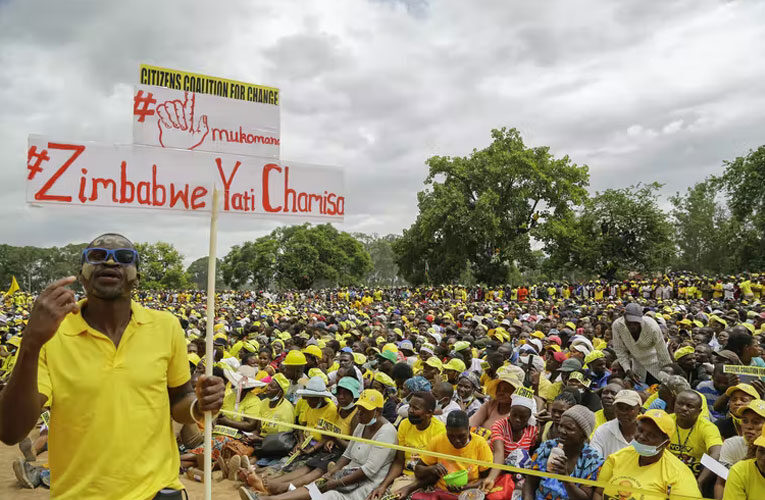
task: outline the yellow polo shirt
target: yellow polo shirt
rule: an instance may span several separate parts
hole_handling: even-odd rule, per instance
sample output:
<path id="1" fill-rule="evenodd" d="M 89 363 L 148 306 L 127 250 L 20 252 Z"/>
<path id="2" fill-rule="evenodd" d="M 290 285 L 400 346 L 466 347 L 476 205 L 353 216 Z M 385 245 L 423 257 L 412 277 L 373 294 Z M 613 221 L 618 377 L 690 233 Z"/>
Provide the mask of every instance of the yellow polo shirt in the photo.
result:
<path id="1" fill-rule="evenodd" d="M 51 415 L 49 437 L 49 460 L 51 475 L 51 497 L 60 500 L 110 499 L 115 500 L 151 499 L 161 488 L 183 488 L 178 478 L 180 460 L 171 421 L 168 387 L 178 387 L 190 380 L 190 373 L 183 331 L 178 320 L 170 313 L 150 310 L 133 301 L 131 318 L 117 348 L 108 337 L 89 326 L 80 313 L 67 315 L 54 336 L 41 350 L 38 368 L 38 391 L 47 397 Z"/>

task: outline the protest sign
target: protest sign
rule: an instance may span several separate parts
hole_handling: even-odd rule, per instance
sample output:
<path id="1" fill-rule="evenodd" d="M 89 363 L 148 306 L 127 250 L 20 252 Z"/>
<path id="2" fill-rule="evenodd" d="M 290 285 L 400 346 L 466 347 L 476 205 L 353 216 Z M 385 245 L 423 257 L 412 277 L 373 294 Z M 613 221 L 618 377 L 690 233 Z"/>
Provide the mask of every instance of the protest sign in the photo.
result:
<path id="1" fill-rule="evenodd" d="M 142 64 L 139 69 L 140 84 L 165 87 L 173 89 L 213 95 L 245 101 L 269 104 L 275 106 L 279 106 L 279 89 L 211 76 L 146 65 Z"/>
<path id="2" fill-rule="evenodd" d="M 345 193 L 342 169 L 280 161 L 269 158 L 131 145 L 110 145 L 98 143 L 53 140 L 40 136 L 30 135 L 27 164 L 27 203 L 53 203 L 83 206 L 100 206 L 210 212 L 212 187 L 217 186 L 221 193 L 221 212 L 260 216 L 323 221 L 343 221 L 345 206 Z"/>
<path id="3" fill-rule="evenodd" d="M 133 143 L 160 147 L 250 155 L 279 158 L 280 134 L 280 122 L 279 107 L 274 105 L 229 99 L 206 94 L 147 85 L 136 85 L 134 90 L 133 109 Z"/>
<path id="4" fill-rule="evenodd" d="M 761 376 L 765 376 L 765 367 L 761 366 L 735 365 L 723 365 L 723 373 L 729 374 L 744 375 Z"/>

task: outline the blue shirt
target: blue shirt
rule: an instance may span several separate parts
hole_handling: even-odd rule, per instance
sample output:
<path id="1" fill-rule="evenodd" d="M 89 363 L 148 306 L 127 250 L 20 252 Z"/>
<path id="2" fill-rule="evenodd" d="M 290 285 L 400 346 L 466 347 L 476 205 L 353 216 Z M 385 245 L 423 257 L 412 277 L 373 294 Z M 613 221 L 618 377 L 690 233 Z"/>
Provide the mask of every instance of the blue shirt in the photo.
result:
<path id="1" fill-rule="evenodd" d="M 593 390 L 599 389 L 603 387 L 608 384 L 608 379 L 611 375 L 611 372 L 609 370 L 605 370 L 604 374 L 599 377 L 592 371 L 588 371 L 588 375 L 592 383 L 590 389 Z"/>
<path id="2" fill-rule="evenodd" d="M 715 401 L 723 394 L 716 390 L 712 381 L 701 381 L 697 386 L 696 391 L 702 394 L 706 399 L 712 421 L 725 417 L 725 412 L 718 412 L 713 409 Z"/>
<path id="3" fill-rule="evenodd" d="M 604 460 L 596 450 L 585 443 L 574 468 L 571 477 L 593 480 L 597 480 L 597 474 Z M 535 500 L 567 500 L 568 496 L 564 484 L 556 479 L 548 478 L 542 478 L 535 493 Z M 552 449 L 558 446 L 559 442 L 558 438 L 546 441 L 539 446 L 531 458 L 532 464 L 532 470 L 536 470 L 546 472 L 547 461 Z"/>

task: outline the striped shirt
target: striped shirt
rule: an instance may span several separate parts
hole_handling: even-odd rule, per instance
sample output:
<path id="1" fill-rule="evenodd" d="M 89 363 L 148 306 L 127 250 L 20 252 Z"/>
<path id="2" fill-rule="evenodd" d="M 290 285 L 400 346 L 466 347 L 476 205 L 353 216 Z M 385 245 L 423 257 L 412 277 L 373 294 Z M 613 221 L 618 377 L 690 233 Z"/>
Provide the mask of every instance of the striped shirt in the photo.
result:
<path id="1" fill-rule="evenodd" d="M 491 428 L 491 436 L 490 443 L 493 445 L 495 441 L 502 441 L 504 446 L 504 451 L 506 456 L 513 451 L 520 448 L 528 450 L 536 444 L 538 429 L 536 426 L 526 426 L 521 437 L 518 441 L 513 441 L 511 426 L 507 418 L 502 418 L 494 423 Z"/>

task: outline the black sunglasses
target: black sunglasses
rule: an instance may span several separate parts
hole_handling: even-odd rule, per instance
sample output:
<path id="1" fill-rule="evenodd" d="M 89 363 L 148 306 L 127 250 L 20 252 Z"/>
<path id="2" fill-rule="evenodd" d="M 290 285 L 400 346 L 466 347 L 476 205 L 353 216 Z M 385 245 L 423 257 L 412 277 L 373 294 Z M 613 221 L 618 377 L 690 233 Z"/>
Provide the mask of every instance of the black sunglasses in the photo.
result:
<path id="1" fill-rule="evenodd" d="M 87 248 L 83 250 L 82 255 L 83 262 L 86 262 L 90 264 L 102 264 L 106 262 L 111 258 L 115 262 L 124 265 L 136 264 L 138 260 L 138 253 L 135 249 L 123 248 L 114 249 L 96 248 Z"/>

